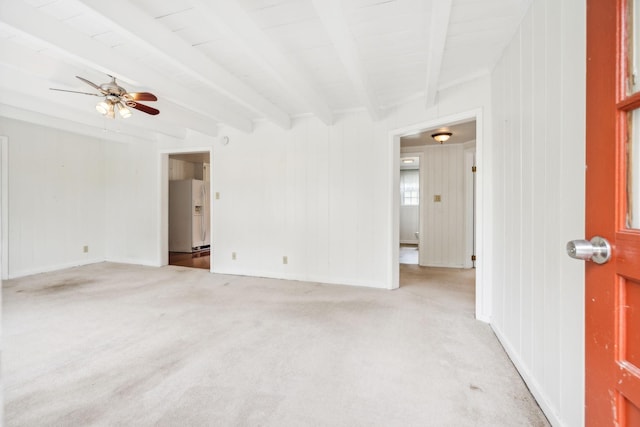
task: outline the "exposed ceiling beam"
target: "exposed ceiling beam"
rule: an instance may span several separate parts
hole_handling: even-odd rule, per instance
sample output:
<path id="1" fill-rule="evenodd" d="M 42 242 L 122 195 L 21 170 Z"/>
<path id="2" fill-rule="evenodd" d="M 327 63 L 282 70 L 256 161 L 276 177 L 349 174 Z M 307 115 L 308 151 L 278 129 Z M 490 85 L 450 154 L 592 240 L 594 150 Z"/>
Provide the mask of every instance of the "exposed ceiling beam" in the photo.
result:
<path id="1" fill-rule="evenodd" d="M 254 123 L 248 118 L 233 112 L 223 106 L 192 90 L 182 86 L 177 82 L 163 76 L 141 63 L 132 64 L 132 59 L 125 56 L 85 35 L 78 32 L 21 1 L 13 0 L 0 2 L 0 20 L 15 29 L 28 34 L 68 54 L 78 61 L 100 71 L 134 81 L 143 81 L 149 86 L 154 88 L 154 92 L 166 97 L 187 108 L 199 111 L 206 115 L 210 115 L 231 126 L 246 132 L 252 132 Z"/>
<path id="2" fill-rule="evenodd" d="M 150 46 L 158 52 L 174 62 L 187 72 L 225 96 L 264 116 L 271 121 L 283 128 L 290 129 L 291 121 L 289 115 L 216 63 L 211 60 L 139 8 L 130 2 L 122 0 L 111 0 L 107 3 L 103 0 L 79 0 L 84 4 L 108 19 L 123 32 L 134 38 L 139 42 Z"/>
<path id="3" fill-rule="evenodd" d="M 449 25 L 452 6 L 452 0 L 432 0 L 431 19 L 429 24 L 430 36 L 430 46 L 428 51 L 425 96 L 426 107 L 429 108 L 435 105 L 438 86 Z"/>
<path id="4" fill-rule="evenodd" d="M 218 31 L 233 39 L 235 43 L 258 62 L 264 70 L 286 90 L 299 99 L 299 102 L 309 108 L 309 112 L 315 115 L 323 122 L 328 125 L 332 124 L 333 120 L 332 112 L 324 99 L 316 90 L 306 77 L 281 51 L 270 39 L 268 35 L 257 26 L 240 6 L 235 1 L 223 0 L 192 0 L 192 3 L 205 13 L 205 18 L 213 24 Z"/>
<path id="5" fill-rule="evenodd" d="M 372 119 L 375 121 L 379 120 L 381 115 L 379 106 L 361 62 L 354 39 L 350 31 L 339 0 L 313 0 L 314 7 L 319 16 L 322 23 L 329 36 L 340 59 L 345 68 L 350 79 L 355 88 L 357 94 L 366 107 Z"/>

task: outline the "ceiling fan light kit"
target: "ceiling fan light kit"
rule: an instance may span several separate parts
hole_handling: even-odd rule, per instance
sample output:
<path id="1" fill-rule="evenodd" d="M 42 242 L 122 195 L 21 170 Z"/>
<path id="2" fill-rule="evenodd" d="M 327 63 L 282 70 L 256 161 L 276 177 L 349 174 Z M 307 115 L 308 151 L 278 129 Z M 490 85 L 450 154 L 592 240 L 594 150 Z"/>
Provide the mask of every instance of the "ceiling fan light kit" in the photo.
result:
<path id="1" fill-rule="evenodd" d="M 131 117 L 132 113 L 130 109 L 129 109 L 121 103 L 119 103 L 117 104 L 119 113 L 122 118 L 127 118 Z"/>
<path id="2" fill-rule="evenodd" d="M 95 109 L 101 114 L 111 118 L 115 118 L 115 110 L 118 110 L 119 115 L 123 118 L 128 118 L 132 116 L 131 108 L 138 110 L 151 115 L 155 115 L 159 114 L 159 110 L 149 106 L 139 103 L 138 100 L 147 101 L 157 101 L 157 97 L 153 94 L 148 92 L 127 92 L 127 90 L 117 84 L 115 77 L 111 76 L 111 82 L 98 85 L 90 81 L 79 76 L 75 76 L 77 78 L 100 92 L 101 93 L 93 93 L 51 88 L 52 90 L 104 97 L 104 99 L 98 102 Z"/>

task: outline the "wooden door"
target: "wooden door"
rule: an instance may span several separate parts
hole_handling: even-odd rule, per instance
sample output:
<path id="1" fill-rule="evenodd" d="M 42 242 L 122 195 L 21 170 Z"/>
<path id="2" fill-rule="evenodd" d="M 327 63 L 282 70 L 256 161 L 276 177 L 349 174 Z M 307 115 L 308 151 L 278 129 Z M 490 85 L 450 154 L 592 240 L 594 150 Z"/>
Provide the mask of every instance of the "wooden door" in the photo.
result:
<path id="1" fill-rule="evenodd" d="M 586 407 L 585 420 L 587 426 L 640 426 L 640 155 L 640 0 L 587 0 L 587 109 L 586 234 L 588 239 L 598 235 L 607 239 L 612 247 L 612 259 L 604 265 L 586 262 L 586 332 L 585 341 L 586 363 Z"/>

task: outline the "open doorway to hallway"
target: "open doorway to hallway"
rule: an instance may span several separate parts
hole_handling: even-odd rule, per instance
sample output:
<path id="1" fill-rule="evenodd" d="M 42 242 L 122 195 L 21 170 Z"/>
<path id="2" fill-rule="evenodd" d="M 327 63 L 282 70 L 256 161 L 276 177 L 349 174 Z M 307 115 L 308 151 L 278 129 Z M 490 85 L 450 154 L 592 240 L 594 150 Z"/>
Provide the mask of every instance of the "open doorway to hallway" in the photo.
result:
<path id="1" fill-rule="evenodd" d="M 476 119 L 420 129 L 400 137 L 399 207 L 399 263 L 441 268 L 473 268 L 475 257 L 475 182 Z"/>
<path id="2" fill-rule="evenodd" d="M 420 165 L 423 154 L 422 152 L 402 152 L 400 162 L 400 242 L 400 253 L 399 262 L 402 264 L 411 264 L 415 265 L 419 264 L 419 242 L 421 219 L 421 182 Z"/>
<path id="3" fill-rule="evenodd" d="M 210 270 L 211 249 L 210 196 L 209 192 L 210 174 L 210 152 L 197 152 L 195 153 L 177 153 L 169 155 L 168 164 L 168 264 Z"/>

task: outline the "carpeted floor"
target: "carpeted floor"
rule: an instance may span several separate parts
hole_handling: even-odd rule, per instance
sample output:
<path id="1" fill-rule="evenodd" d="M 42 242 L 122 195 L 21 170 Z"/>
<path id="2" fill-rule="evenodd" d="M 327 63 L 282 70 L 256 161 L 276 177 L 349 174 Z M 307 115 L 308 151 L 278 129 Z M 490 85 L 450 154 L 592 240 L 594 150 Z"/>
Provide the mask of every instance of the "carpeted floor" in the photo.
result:
<path id="1" fill-rule="evenodd" d="M 203 270 L 172 266 L 157 268 L 102 263 L 4 282 L 3 307 L 2 377 L 6 426 L 77 426 L 98 425 L 151 426 L 547 426 L 547 422 L 488 326 L 473 319 L 473 270 L 454 270 L 401 266 L 401 288 L 394 291 L 212 274 Z"/>

